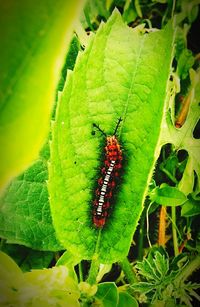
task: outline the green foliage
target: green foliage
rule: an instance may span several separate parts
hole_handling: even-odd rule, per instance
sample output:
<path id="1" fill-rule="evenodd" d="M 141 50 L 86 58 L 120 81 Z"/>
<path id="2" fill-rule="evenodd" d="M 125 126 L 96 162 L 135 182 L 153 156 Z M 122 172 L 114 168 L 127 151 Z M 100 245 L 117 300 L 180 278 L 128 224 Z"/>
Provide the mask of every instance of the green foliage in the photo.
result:
<path id="1" fill-rule="evenodd" d="M 164 119 L 162 126 L 161 134 L 160 139 L 160 145 L 169 143 L 173 144 L 175 150 L 178 151 L 182 150 L 186 150 L 188 154 L 188 158 L 186 167 L 181 180 L 178 185 L 180 191 L 181 191 L 186 195 L 193 192 L 194 184 L 194 177 L 196 172 L 198 182 L 200 182 L 200 163 L 199 159 L 200 143 L 199 139 L 193 138 L 193 132 L 197 123 L 199 119 L 200 113 L 199 103 L 200 97 L 199 85 L 200 75 L 200 68 L 196 71 L 191 69 L 190 74 L 191 86 L 190 84 L 191 101 L 189 111 L 187 115 L 187 119 L 182 127 L 178 129 L 174 127 L 174 117 L 170 115 L 171 110 L 171 106 L 169 104 L 169 109 L 167 115 Z M 199 192 L 198 184 L 196 194 Z"/>
<path id="2" fill-rule="evenodd" d="M 105 283 L 101 283 L 98 285 L 98 289 L 96 294 L 95 295 L 95 301 L 97 305 L 100 305 L 104 307 L 113 307 L 118 306 L 118 292 L 115 283 L 107 282 Z"/>
<path id="3" fill-rule="evenodd" d="M 123 18 L 126 23 L 129 23 L 135 21 L 136 17 L 137 19 L 137 14 L 135 6 L 133 1 L 126 1 L 126 3 L 124 7 Z"/>
<path id="4" fill-rule="evenodd" d="M 200 214 L 200 200 L 196 200 L 191 197 L 186 203 L 182 206 L 181 215 L 186 217 L 195 216 Z"/>
<path id="5" fill-rule="evenodd" d="M 182 52 L 183 52 L 184 55 L 185 51 L 183 50 L 187 50 L 187 32 L 183 30 L 180 26 L 178 26 L 176 27 L 176 31 L 175 48 L 175 57 L 177 60 L 177 62 L 179 58 Z"/>
<path id="6" fill-rule="evenodd" d="M 43 147 L 39 155 L 38 160 L 33 163 L 26 171 L 12 181 L 2 193 L 0 197 L 0 233 L 1 237 L 12 243 L 22 244 L 38 250 L 49 250 L 56 251 L 62 249 L 62 247 L 56 238 L 55 232 L 52 223 L 47 186 L 48 174 L 48 169 L 47 164 L 50 156 L 49 149 L 49 143 L 47 142 Z M 65 60 L 65 64 L 63 68 L 58 87 L 58 90 L 62 90 L 67 74 L 67 69 L 73 69 L 80 46 L 77 38 L 74 36 L 70 44 L 70 47 Z M 54 112 L 51 116 L 54 117 Z"/>
<path id="7" fill-rule="evenodd" d="M 97 291 L 93 297 L 93 301 L 91 305 L 94 306 L 99 305 L 97 306 L 108 307 L 125 307 L 123 306 L 130 307 L 137 307 L 139 306 L 135 298 L 132 296 L 127 292 L 123 291 L 124 292 L 119 292 L 114 282 L 106 282 L 104 283 L 100 283 L 98 286 Z"/>
<path id="8" fill-rule="evenodd" d="M 0 197 L 0 233 L 1 237 L 6 239 L 10 243 L 15 243 L 24 245 L 39 250 L 49 250 L 56 251 L 62 248 L 56 238 L 55 231 L 53 227 L 49 204 L 47 186 L 46 182 L 48 178 L 47 163 L 49 156 L 49 147 L 47 144 L 41 152 L 40 157 L 36 162 L 21 175 L 12 181 Z"/>
<path id="9" fill-rule="evenodd" d="M 180 78 L 184 79 L 188 76 L 189 70 L 194 64 L 194 58 L 191 51 L 187 49 L 184 49 L 180 55 L 177 68 L 177 74 L 178 74 Z"/>
<path id="10" fill-rule="evenodd" d="M 151 192 L 149 196 L 152 201 L 165 206 L 177 206 L 181 205 L 186 202 L 187 198 L 183 193 L 176 188 L 175 187 L 171 187 L 166 184 L 164 184 L 159 187 L 157 187 L 151 191 Z"/>
<path id="11" fill-rule="evenodd" d="M 164 30 L 147 34 L 140 33 L 140 28 L 132 30 L 123 23 L 119 14 L 116 10 L 107 23 L 99 28 L 96 35 L 91 37 L 90 44 L 83 54 L 78 57 L 73 74 L 68 75 L 67 84 L 58 105 L 55 123 L 52 130 L 53 138 L 51 146 L 51 161 L 49 169 L 49 189 L 53 219 L 57 234 L 63 245 L 75 255 L 79 245 L 79 253 L 83 259 L 91 259 L 95 252 L 102 263 L 111 263 L 125 257 L 128 251 L 133 233 L 136 228 L 142 209 L 143 202 L 155 161 L 154 153 L 159 134 L 159 128 L 163 113 L 166 86 L 172 58 L 172 30 L 170 25 Z M 97 122 L 108 134 L 113 132 L 115 123 L 121 115 L 123 120 L 120 129 L 120 138 L 124 147 L 123 151 L 126 162 L 124 162 L 124 177 L 120 185 L 114 208 L 106 227 L 100 232 L 92 226 L 91 216 L 92 204 L 94 196 L 94 185 L 97 179 L 104 142 L 101 135 L 97 133 L 95 138 L 92 134 L 92 124 Z M 147 137 L 151 130 L 151 138 Z"/>
<path id="12" fill-rule="evenodd" d="M 76 281 L 71 277 L 73 273 L 65 266 L 54 267 L 51 269 L 39 270 L 35 270 L 31 272 L 23 273 L 10 257 L 0 251 L 0 289 L 1 293 L 0 302 L 1 306 L 50 306 L 48 305 L 69 306 L 78 307 L 79 305 L 78 300 L 80 295 Z"/>
<path id="13" fill-rule="evenodd" d="M 68 251 L 65 251 L 62 255 L 58 260 L 56 264 L 57 266 L 61 265 L 72 266 L 70 265 L 74 266 L 76 265 L 82 260 L 81 257 L 76 256 L 76 257 Z"/>
<path id="14" fill-rule="evenodd" d="M 164 306 L 176 306 L 181 303 L 185 304 L 187 306 L 192 306 L 191 304 L 192 296 L 196 298 L 200 301 L 200 297 L 198 295 L 194 290 L 200 288 L 200 285 L 196 284 L 192 284 L 191 282 L 186 282 L 187 277 L 185 273 L 188 269 L 187 267 L 188 261 L 187 257 L 183 255 L 180 255 L 174 258 L 173 262 L 170 262 L 168 254 L 161 250 L 155 250 L 150 252 L 147 258 L 146 258 L 141 262 L 137 262 L 136 267 L 141 277 L 144 281 L 139 282 L 131 285 L 131 288 L 142 295 L 146 294 L 148 301 L 152 304 L 157 304 L 160 302 L 167 304 Z M 198 268 L 200 265 L 200 260 L 198 255 L 194 261 L 198 261 Z"/>
<path id="15" fill-rule="evenodd" d="M 21 269 L 23 271 L 29 271 L 33 269 L 40 269 L 49 267 L 54 257 L 54 253 L 53 252 L 43 251 L 39 251 L 33 250 L 22 245 L 11 244 L 7 244 L 3 242 L 1 244 L 1 251 L 12 257 Z"/>
<path id="16" fill-rule="evenodd" d="M 128 293 L 124 292 L 119 292 L 119 299 L 117 307 L 125 307 L 123 306 L 130 307 L 137 307 L 139 306 L 137 300 L 132 296 Z"/>
<path id="17" fill-rule="evenodd" d="M 16 3 L 12 0 L 1 3 L 0 31 L 2 46 L 0 61 L 1 70 L 0 79 L 1 87 L 0 94 L 2 105 L 0 116 L 1 144 L 1 184 L 24 168 L 36 157 L 48 131 L 50 112 L 54 94 L 57 102 L 51 118 L 56 121 L 52 123 L 53 141 L 49 157 L 49 145 L 44 146 L 38 159 L 23 174 L 12 180 L 0 197 L 0 225 L 1 249 L 13 258 L 19 267 L 6 254 L 0 253 L 0 306 L 47 306 L 51 305 L 68 306 L 138 306 L 138 304 L 157 307 L 196 306 L 200 299 L 197 293 L 200 264 L 200 248 L 199 215 L 200 171 L 199 155 L 200 147 L 200 107 L 200 72 L 197 46 L 191 38 L 199 9 L 200 0 L 153 0 L 136 1 L 124 0 L 88 0 L 81 14 L 80 22 L 76 22 L 74 35 L 62 70 L 60 69 L 68 46 L 71 22 L 75 13 L 75 4 L 49 1 L 32 1 Z M 104 137 L 92 128 L 94 123 L 99 124 L 106 134 L 111 134 L 120 115 L 124 118 L 118 134 L 123 153 L 123 172 L 122 179 L 117 189 L 111 214 L 105 227 L 99 231 L 92 226 L 91 207 L 103 158 Z M 49 194 L 47 188 L 48 172 L 47 163 L 50 159 L 50 190 L 52 214 L 49 207 Z M 62 248 L 55 235 L 52 217 L 59 238 L 67 251 L 54 253 Z M 165 245 L 165 249 L 151 246 L 155 243 Z M 159 207 L 158 203 L 167 207 L 158 214 Z M 121 12 L 122 18 L 113 10 L 115 6 Z M 52 269 L 39 270 L 56 264 Z M 73 10 L 66 12 L 68 6 Z M 143 259 L 144 253 L 149 255 Z"/>
<path id="18" fill-rule="evenodd" d="M 71 35 L 73 18 L 77 15 L 78 9 L 78 0 L 73 2 L 60 0 L 56 1 L 49 0 L 39 1 L 21 1 L 10 0 L 0 2 L 0 34 L 1 40 L 0 65 L 1 69 L 0 80 L 1 87 L 0 92 L 1 107 L 0 114 L 0 160 L 4 162 L 0 164 L 0 187 L 4 186 L 12 177 L 17 175 L 29 165 L 37 157 L 40 150 L 48 133 L 50 116 L 60 71 Z"/>
<path id="19" fill-rule="evenodd" d="M 181 0 L 177 2 L 180 8 L 180 12 L 178 13 L 176 19 L 177 17 L 177 22 L 181 23 L 187 19 L 188 23 L 190 24 L 194 22 L 197 17 L 198 14 L 200 1 L 198 0 L 193 0 L 188 2 L 188 0 Z"/>
<path id="20" fill-rule="evenodd" d="M 109 3 L 109 0 L 104 0 L 100 1 L 96 0 L 89 0 L 85 2 L 87 3 L 86 4 L 80 18 L 82 24 L 85 29 L 88 28 L 93 31 L 99 26 L 99 19 L 107 20 L 110 15 L 109 8 L 111 3 Z"/>
<path id="21" fill-rule="evenodd" d="M 77 36 L 74 35 L 70 43 L 67 55 L 66 56 L 65 63 L 62 69 L 60 78 L 57 89 L 58 92 L 63 90 L 65 83 L 67 74 L 67 70 L 73 70 L 76 60 L 79 50 L 81 49 L 79 41 L 77 37 Z"/>

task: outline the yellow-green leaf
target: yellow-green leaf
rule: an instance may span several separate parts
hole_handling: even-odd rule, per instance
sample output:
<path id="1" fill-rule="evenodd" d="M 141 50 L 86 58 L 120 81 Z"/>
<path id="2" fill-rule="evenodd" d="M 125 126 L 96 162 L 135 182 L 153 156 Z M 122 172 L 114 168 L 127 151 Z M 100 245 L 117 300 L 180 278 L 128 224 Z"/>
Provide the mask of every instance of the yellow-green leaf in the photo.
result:
<path id="1" fill-rule="evenodd" d="M 71 36 L 73 22 L 79 11 L 80 1 L 50 0 L 45 0 L 41 1 L 37 0 L 22 0 L 20 1 L 10 0 L 0 2 L 0 35 L 1 39 L 0 58 L 0 145 L 0 187 L 4 185 L 10 178 L 16 175 L 23 170 L 36 158 L 48 132 L 49 126 L 49 121 L 59 75 Z"/>

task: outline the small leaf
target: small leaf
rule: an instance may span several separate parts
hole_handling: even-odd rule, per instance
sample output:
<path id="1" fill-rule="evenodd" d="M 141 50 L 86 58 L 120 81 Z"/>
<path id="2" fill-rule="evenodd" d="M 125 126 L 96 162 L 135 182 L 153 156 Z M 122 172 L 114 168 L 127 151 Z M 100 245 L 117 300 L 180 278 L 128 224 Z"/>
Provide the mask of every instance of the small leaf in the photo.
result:
<path id="1" fill-rule="evenodd" d="M 187 48 L 187 36 L 184 30 L 179 26 L 177 26 L 176 29 L 175 47 L 175 57 L 177 60 L 177 62 L 179 58 L 183 51 L 184 50 Z"/>
<path id="2" fill-rule="evenodd" d="M 200 201 L 192 199 L 191 197 L 182 207 L 181 210 L 181 216 L 189 217 L 191 216 L 195 216 L 200 214 Z"/>
<path id="3" fill-rule="evenodd" d="M 188 256 L 186 254 L 182 253 L 173 258 L 171 263 L 170 264 L 170 270 L 174 272 L 176 272 L 176 274 L 180 273 L 180 272 L 188 263 Z"/>
<path id="4" fill-rule="evenodd" d="M 177 188 L 165 185 L 166 186 L 160 187 L 156 187 L 150 194 L 150 196 L 151 200 L 161 205 L 166 206 L 177 206 L 181 205 L 186 202 L 187 198 L 182 192 L 177 189 Z"/>
<path id="5" fill-rule="evenodd" d="M 118 306 L 118 292 L 115 283 L 111 282 L 104 282 L 106 283 L 101 283 L 98 285 L 98 289 L 96 295 L 95 293 L 95 297 L 97 300 L 98 304 L 99 304 L 103 307 L 113 307 Z"/>
<path id="6" fill-rule="evenodd" d="M 199 1 L 194 0 L 189 2 L 186 0 L 185 1 L 181 1 L 181 8 L 185 15 L 185 17 L 187 17 L 188 18 L 190 23 L 193 23 L 196 18 L 198 15 L 198 11 Z"/>
<path id="7" fill-rule="evenodd" d="M 127 1 L 125 6 L 124 7 L 124 11 L 122 17 L 123 15 L 123 20 L 127 23 L 133 22 L 137 17 L 137 15 L 138 15 L 134 4 L 133 1 Z"/>
<path id="8" fill-rule="evenodd" d="M 62 255 L 58 260 L 56 264 L 56 266 L 64 265 L 69 266 L 74 266 L 78 264 L 82 259 L 77 255 L 72 255 L 69 251 L 65 251 Z"/>
<path id="9" fill-rule="evenodd" d="M 174 176 L 175 176 L 176 169 L 178 165 L 178 159 L 176 154 L 171 154 L 167 159 L 160 164 L 160 168 L 162 171 L 163 167 L 168 171 Z"/>
<path id="10" fill-rule="evenodd" d="M 134 2 L 136 11 L 139 17 L 142 18 L 142 13 L 140 5 L 139 0 L 135 0 Z"/>
<path id="11" fill-rule="evenodd" d="M 81 22 L 86 30 L 89 26 L 92 31 L 94 30 L 93 25 L 95 22 L 99 23 L 98 19 L 100 18 L 98 17 L 104 17 L 104 19 L 108 19 L 109 15 L 110 15 L 109 10 L 109 9 L 107 6 L 106 0 L 100 0 L 102 1 L 96 0 L 90 0 L 86 1 L 86 4 L 84 8 L 84 14 L 82 14 L 81 18 Z"/>
<path id="12" fill-rule="evenodd" d="M 157 274 L 156 269 L 156 268 L 153 262 L 148 259 L 145 259 L 141 262 L 137 262 L 136 268 L 138 269 L 140 274 L 146 278 L 148 280 L 159 281 L 160 279 L 160 275 Z"/>
<path id="13" fill-rule="evenodd" d="M 184 49 L 181 54 L 178 60 L 177 72 L 180 78 L 185 79 L 186 79 L 189 73 L 189 69 L 193 66 L 195 59 L 194 61 L 194 57 L 191 51 L 187 49 Z"/>
<path id="14" fill-rule="evenodd" d="M 193 1 L 194 4 L 196 4 L 196 6 L 194 5 L 190 11 L 189 15 L 188 13 L 188 18 L 191 24 L 195 21 L 198 16 L 199 10 L 199 1 Z"/>
<path id="15" fill-rule="evenodd" d="M 124 292 L 119 292 L 119 299 L 117 307 L 137 307 L 139 306 L 137 300 L 132 296 L 128 293 Z"/>
<path id="16" fill-rule="evenodd" d="M 194 182 L 195 178 L 194 177 L 194 168 L 193 161 L 191 157 L 189 157 L 187 163 L 182 177 L 178 185 L 178 189 L 186 195 L 187 195 L 193 192 Z"/>
<path id="17" fill-rule="evenodd" d="M 138 292 L 144 293 L 145 294 L 155 289 L 155 285 L 154 283 L 146 282 L 139 282 L 134 284 L 133 285 L 132 283 L 131 288 L 134 290 Z"/>
<path id="18" fill-rule="evenodd" d="M 163 255 L 159 252 L 157 252 L 159 251 L 155 252 L 155 255 L 153 260 L 157 271 L 158 271 L 161 277 L 161 278 L 165 276 L 167 273 L 169 269 L 169 260 Z"/>
<path id="19" fill-rule="evenodd" d="M 100 266 L 98 274 L 96 278 L 96 281 L 99 282 L 100 282 L 104 275 L 111 271 L 112 267 L 112 264 L 107 264 L 103 265 L 105 264 L 100 264 Z"/>

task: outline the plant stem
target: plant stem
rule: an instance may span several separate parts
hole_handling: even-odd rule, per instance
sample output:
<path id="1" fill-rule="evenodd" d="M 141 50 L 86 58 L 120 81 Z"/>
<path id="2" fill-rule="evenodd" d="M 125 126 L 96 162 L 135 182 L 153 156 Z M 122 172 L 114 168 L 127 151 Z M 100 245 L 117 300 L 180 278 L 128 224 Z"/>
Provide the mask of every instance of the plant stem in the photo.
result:
<path id="1" fill-rule="evenodd" d="M 6 241 L 5 239 L 0 239 L 0 250 L 3 250 L 4 245 Z"/>
<path id="2" fill-rule="evenodd" d="M 143 210 L 143 211 L 140 222 L 139 236 L 138 247 L 138 260 L 142 260 L 143 256 L 143 250 L 144 234 L 144 226 L 145 222 L 146 210 Z"/>
<path id="3" fill-rule="evenodd" d="M 120 263 L 121 266 L 123 271 L 124 271 L 126 277 L 129 283 L 132 284 L 138 281 L 134 271 L 127 258 L 123 258 L 125 259 L 121 262 Z"/>
<path id="4" fill-rule="evenodd" d="M 160 167 L 161 171 L 163 171 L 173 183 L 178 184 L 178 182 L 176 178 L 166 169 L 164 167 Z"/>
<path id="5" fill-rule="evenodd" d="M 188 279 L 189 276 L 192 275 L 193 272 L 200 268 L 200 255 L 198 255 L 190 262 L 189 263 L 184 269 L 183 267 L 183 269 L 180 273 L 176 279 L 176 281 L 181 282 L 183 282 Z"/>
<path id="6" fill-rule="evenodd" d="M 172 3 L 172 7 L 171 18 L 173 19 L 174 18 L 174 14 L 176 5 L 176 0 L 174 0 Z"/>
<path id="7" fill-rule="evenodd" d="M 159 222 L 159 226 L 158 241 L 158 245 L 161 246 L 165 246 L 166 240 L 166 208 L 163 206 L 162 205 L 160 209 Z"/>
<path id="8" fill-rule="evenodd" d="M 172 205 L 171 209 L 172 217 L 172 231 L 173 237 L 174 253 L 176 257 L 179 254 L 178 245 L 177 233 L 176 228 L 176 207 L 173 207 Z"/>
<path id="9" fill-rule="evenodd" d="M 95 253 L 92 259 L 88 277 L 86 281 L 88 283 L 91 285 L 93 285 L 97 283 L 96 280 L 99 269 L 99 264 L 98 255 Z"/>
<path id="10" fill-rule="evenodd" d="M 87 9 L 85 7 L 84 12 L 85 18 L 89 27 L 93 33 L 94 32 L 95 32 L 94 28 L 91 22 L 89 14 Z"/>
<path id="11" fill-rule="evenodd" d="M 191 90 L 188 95 L 185 98 L 182 103 L 182 107 L 180 112 L 176 120 L 175 124 L 176 128 L 181 128 L 183 125 L 187 117 L 191 101 L 192 95 L 193 92 Z"/>
<path id="12" fill-rule="evenodd" d="M 99 232 L 97 239 L 94 255 L 93 255 L 89 272 L 88 277 L 86 281 L 87 282 L 91 285 L 97 284 L 97 275 L 99 270 L 100 262 L 99 264 L 98 254 L 100 243 L 101 237 L 101 233 L 102 229 L 100 229 Z"/>

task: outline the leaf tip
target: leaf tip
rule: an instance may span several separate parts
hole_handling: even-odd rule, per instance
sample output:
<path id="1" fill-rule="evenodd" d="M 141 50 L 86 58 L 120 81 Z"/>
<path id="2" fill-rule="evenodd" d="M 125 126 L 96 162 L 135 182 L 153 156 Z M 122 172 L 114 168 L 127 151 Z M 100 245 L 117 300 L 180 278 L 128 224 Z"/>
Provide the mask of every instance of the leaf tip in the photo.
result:
<path id="1" fill-rule="evenodd" d="M 115 7 L 109 19 L 109 21 L 113 22 L 114 21 L 119 21 L 123 22 L 121 14 L 119 10 Z"/>

